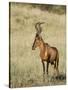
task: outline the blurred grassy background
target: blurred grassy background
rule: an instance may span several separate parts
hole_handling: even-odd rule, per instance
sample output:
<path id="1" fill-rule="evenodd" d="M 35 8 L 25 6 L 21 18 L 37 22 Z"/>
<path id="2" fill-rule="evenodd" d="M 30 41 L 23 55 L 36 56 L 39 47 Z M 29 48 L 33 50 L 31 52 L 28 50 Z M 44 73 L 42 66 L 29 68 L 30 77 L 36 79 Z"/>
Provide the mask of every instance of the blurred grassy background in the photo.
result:
<path id="1" fill-rule="evenodd" d="M 52 79 L 52 77 L 54 73 L 53 66 L 52 68 L 50 64 L 49 71 L 49 76 L 48 78 L 45 74 L 45 82 L 43 82 L 43 74 L 41 61 L 39 55 L 39 51 L 38 47 L 35 51 L 32 51 L 32 46 L 34 39 L 36 31 L 35 28 L 35 23 L 41 21 L 39 22 L 44 22 L 46 23 L 42 25 L 42 32 L 41 34 L 44 41 L 48 43 L 52 46 L 54 46 L 58 48 L 59 52 L 60 61 L 59 63 L 59 67 L 60 75 L 61 73 L 63 77 L 64 76 L 66 75 L 66 42 L 65 34 L 66 36 L 66 24 L 65 26 L 66 13 L 65 15 L 66 11 L 65 6 L 57 5 L 50 5 L 34 4 L 16 3 L 10 3 L 9 7 L 10 11 L 10 31 L 9 29 L 10 35 L 10 87 L 20 87 L 35 86 L 52 85 L 56 85 L 65 84 L 66 82 L 66 80 L 65 79 L 61 80 Z M 46 63 L 45 64 L 46 66 Z"/>

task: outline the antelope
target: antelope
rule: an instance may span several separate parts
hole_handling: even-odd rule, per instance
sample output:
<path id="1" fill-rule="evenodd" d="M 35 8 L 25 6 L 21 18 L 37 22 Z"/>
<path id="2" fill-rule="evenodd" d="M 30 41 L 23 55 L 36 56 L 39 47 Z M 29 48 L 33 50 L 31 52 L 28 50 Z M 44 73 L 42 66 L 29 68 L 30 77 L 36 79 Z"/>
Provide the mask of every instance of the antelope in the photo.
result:
<path id="1" fill-rule="evenodd" d="M 59 56 L 58 49 L 55 47 L 50 46 L 48 43 L 45 43 L 40 34 L 41 34 L 42 30 L 41 26 L 39 26 L 45 23 L 43 22 L 39 22 L 35 24 L 36 34 L 35 39 L 32 46 L 32 50 L 36 50 L 34 49 L 38 47 L 40 50 L 40 55 L 41 61 L 43 68 L 43 75 L 45 75 L 45 62 L 44 64 L 45 60 L 47 64 L 46 67 L 46 72 L 48 76 L 48 74 L 49 63 L 52 65 L 54 65 L 54 69 L 56 70 L 58 76 L 59 72 L 58 66 L 59 64 Z"/>

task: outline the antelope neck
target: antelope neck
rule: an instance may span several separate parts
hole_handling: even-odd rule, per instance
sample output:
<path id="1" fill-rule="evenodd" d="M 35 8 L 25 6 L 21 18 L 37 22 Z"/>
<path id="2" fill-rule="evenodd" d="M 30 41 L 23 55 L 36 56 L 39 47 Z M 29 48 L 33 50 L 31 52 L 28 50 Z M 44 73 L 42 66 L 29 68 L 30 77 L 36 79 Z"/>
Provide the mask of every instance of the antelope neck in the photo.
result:
<path id="1" fill-rule="evenodd" d="M 45 48 L 44 46 L 44 42 L 42 40 L 41 43 L 39 46 L 40 52 L 43 52 Z"/>

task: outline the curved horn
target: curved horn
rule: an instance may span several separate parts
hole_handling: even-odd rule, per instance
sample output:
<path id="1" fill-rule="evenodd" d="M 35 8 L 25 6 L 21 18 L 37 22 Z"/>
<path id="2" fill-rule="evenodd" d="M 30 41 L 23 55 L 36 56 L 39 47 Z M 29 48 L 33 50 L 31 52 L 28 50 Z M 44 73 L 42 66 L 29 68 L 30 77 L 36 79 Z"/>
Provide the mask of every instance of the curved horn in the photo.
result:
<path id="1" fill-rule="evenodd" d="M 35 24 L 35 27 L 38 35 L 39 34 L 42 32 L 42 28 L 39 26 L 45 22 L 39 22 Z"/>
<path id="2" fill-rule="evenodd" d="M 37 28 L 38 24 L 37 22 L 35 25 L 35 26 L 37 33 L 38 31 L 38 26 Z"/>

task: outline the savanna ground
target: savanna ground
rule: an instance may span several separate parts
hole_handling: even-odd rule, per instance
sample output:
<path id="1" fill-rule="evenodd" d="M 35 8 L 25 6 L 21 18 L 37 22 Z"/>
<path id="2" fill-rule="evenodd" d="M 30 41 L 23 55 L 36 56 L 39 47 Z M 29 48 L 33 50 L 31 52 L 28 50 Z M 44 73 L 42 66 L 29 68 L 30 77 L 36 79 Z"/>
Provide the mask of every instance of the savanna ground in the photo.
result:
<path id="1" fill-rule="evenodd" d="M 45 10 L 45 11 L 38 8 L 34 8 L 27 4 L 23 5 L 11 3 L 10 6 L 10 31 L 9 29 L 10 33 L 10 87 L 21 87 L 36 86 L 40 86 L 57 85 L 61 85 L 66 84 L 66 53 L 65 49 L 66 44 L 65 40 L 66 41 L 65 35 L 66 31 L 65 24 L 65 18 L 66 18 L 65 14 L 61 14 L 61 15 L 55 13 L 49 12 Z M 60 57 L 59 64 L 59 72 L 60 77 L 59 79 L 55 78 L 54 77 L 54 71 L 53 66 L 50 65 L 49 68 L 49 76 L 45 75 L 45 80 L 43 83 L 43 70 L 41 61 L 39 55 L 39 51 L 38 47 L 35 51 L 32 50 L 32 46 L 35 36 L 36 32 L 35 27 L 35 23 L 40 22 L 44 22 L 46 23 L 42 25 L 42 31 L 41 35 L 44 41 L 48 43 L 52 46 L 56 46 L 59 51 L 59 59 Z M 45 65 L 46 67 L 46 63 L 45 61 Z"/>

